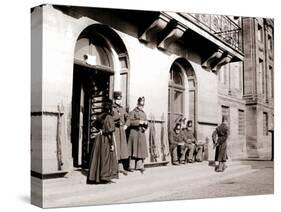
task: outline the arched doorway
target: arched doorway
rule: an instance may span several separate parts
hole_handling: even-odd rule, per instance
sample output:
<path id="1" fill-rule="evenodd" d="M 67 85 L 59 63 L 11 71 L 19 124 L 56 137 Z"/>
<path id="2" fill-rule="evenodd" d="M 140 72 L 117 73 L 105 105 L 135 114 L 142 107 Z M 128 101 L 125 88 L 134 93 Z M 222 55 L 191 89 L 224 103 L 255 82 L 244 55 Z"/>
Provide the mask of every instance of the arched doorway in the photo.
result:
<path id="1" fill-rule="evenodd" d="M 116 33 L 108 27 L 101 25 L 92 25 L 84 30 L 77 39 L 75 47 L 74 60 L 72 110 L 72 130 L 71 134 L 73 162 L 75 167 L 79 167 L 88 168 L 89 158 L 94 140 L 96 129 L 94 128 L 96 117 L 103 112 L 103 103 L 107 98 L 112 98 L 113 90 L 123 91 L 123 104 L 126 108 L 128 100 L 127 98 L 128 70 L 128 58 L 126 49 L 122 41 Z"/>
<path id="2" fill-rule="evenodd" d="M 193 130 L 196 137 L 197 109 L 196 111 L 197 105 L 197 85 L 196 78 L 194 70 L 191 65 L 186 59 L 182 58 L 177 58 L 172 65 L 170 71 L 169 85 L 168 92 L 168 119 L 169 117 L 168 125 L 169 129 L 171 129 L 175 126 L 175 122 L 181 118 L 184 117 L 193 122 Z"/>

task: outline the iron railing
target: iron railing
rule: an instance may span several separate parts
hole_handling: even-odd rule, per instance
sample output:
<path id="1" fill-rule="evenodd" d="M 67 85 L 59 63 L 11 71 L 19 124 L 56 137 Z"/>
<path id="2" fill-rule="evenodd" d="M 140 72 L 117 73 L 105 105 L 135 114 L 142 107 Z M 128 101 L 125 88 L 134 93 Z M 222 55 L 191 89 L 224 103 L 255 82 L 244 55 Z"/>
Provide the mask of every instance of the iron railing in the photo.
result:
<path id="1" fill-rule="evenodd" d="M 185 13 L 179 13 L 181 16 L 191 21 L 198 26 L 208 32 L 214 35 L 219 39 L 225 42 L 233 48 L 237 50 L 242 52 L 243 51 L 242 40 L 242 30 L 240 26 L 239 27 L 240 22 L 238 17 L 237 19 L 237 23 L 233 20 L 227 16 L 219 15 L 196 14 Z"/>

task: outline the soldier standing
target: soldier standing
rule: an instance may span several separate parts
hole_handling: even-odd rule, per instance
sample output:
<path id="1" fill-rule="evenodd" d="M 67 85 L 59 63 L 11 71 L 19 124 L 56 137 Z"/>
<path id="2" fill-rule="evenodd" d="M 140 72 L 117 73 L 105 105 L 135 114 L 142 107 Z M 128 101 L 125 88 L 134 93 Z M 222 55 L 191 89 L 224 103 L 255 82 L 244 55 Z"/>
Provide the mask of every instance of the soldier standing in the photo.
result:
<path id="1" fill-rule="evenodd" d="M 216 148 L 215 157 L 215 161 L 219 161 L 219 165 L 217 169 L 215 170 L 218 172 L 222 172 L 226 169 L 226 165 L 225 163 L 228 158 L 227 153 L 227 139 L 229 134 L 229 130 L 227 124 L 227 116 L 223 116 L 221 125 L 216 128 L 212 135 L 212 140 L 213 138 L 214 145 Z"/>
<path id="2" fill-rule="evenodd" d="M 129 156 L 128 153 L 128 146 L 125 131 L 127 127 L 126 122 L 128 118 L 128 115 L 124 108 L 121 105 L 122 93 L 118 91 L 115 91 L 113 95 L 114 100 L 113 107 L 113 117 L 115 125 L 115 129 L 114 136 L 115 134 L 117 152 L 118 168 L 119 172 L 125 174 L 123 175 L 127 175 L 127 173 L 124 168 L 124 165 Z"/>
<path id="3" fill-rule="evenodd" d="M 109 99 L 104 102 L 104 112 L 97 117 L 95 123 L 95 129 L 98 131 L 96 135 L 93 139 L 95 139 L 93 146 L 91 155 L 89 168 L 87 182 L 88 184 L 97 183 L 107 183 L 112 182 L 111 180 L 115 178 L 116 180 L 118 177 L 118 171 L 116 154 L 116 150 L 114 146 L 114 139 L 113 134 L 115 130 L 114 121 L 112 115 L 112 100 Z"/>
<path id="4" fill-rule="evenodd" d="M 177 123 L 175 127 L 169 134 L 169 138 L 170 150 L 172 157 L 172 164 L 175 165 L 179 165 L 178 159 L 180 162 L 181 164 L 185 164 L 185 156 L 187 149 L 185 146 L 184 140 L 184 136 L 181 131 L 181 124 L 179 123 Z M 178 154 L 178 148 L 180 148 L 180 151 L 181 155 L 179 160 Z"/>
<path id="5" fill-rule="evenodd" d="M 132 110 L 129 114 L 130 131 L 128 140 L 128 144 L 129 154 L 130 158 L 129 171 L 138 170 L 142 173 L 145 171 L 144 166 L 144 159 L 149 156 L 148 155 L 147 148 L 147 144 L 145 134 L 145 132 L 148 127 L 147 117 L 143 109 L 145 101 L 145 97 L 140 97 L 137 101 L 137 107 Z"/>

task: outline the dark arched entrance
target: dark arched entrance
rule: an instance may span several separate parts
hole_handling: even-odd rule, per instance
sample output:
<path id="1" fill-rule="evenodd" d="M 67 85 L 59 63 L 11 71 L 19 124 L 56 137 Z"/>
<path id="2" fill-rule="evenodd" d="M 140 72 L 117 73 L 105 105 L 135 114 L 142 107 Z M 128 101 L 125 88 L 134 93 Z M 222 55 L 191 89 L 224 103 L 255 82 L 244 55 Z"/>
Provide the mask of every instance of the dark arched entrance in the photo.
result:
<path id="1" fill-rule="evenodd" d="M 107 27 L 102 25 L 93 25 L 86 28 L 80 35 L 77 40 L 75 47 L 74 61 L 73 82 L 72 113 L 72 130 L 71 134 L 73 162 L 75 167 L 80 167 L 87 168 L 96 130 L 95 131 L 94 125 L 96 118 L 103 110 L 103 103 L 107 98 L 112 98 L 113 90 L 118 90 L 123 92 L 123 106 L 127 106 L 128 63 L 128 58 L 126 49 L 121 39 L 114 31 Z"/>

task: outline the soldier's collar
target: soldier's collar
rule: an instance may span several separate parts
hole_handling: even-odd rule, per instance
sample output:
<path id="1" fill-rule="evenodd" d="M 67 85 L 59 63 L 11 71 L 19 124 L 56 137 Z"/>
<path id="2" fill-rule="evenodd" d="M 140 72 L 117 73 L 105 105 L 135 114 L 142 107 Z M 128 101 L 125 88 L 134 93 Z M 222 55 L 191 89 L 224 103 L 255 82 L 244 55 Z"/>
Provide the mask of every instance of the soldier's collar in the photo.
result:
<path id="1" fill-rule="evenodd" d="M 120 107 L 120 105 L 116 103 L 115 104 L 114 102 L 113 107 Z"/>
<path id="2" fill-rule="evenodd" d="M 143 110 L 137 107 L 136 106 L 134 110 L 137 111 L 143 111 Z"/>

